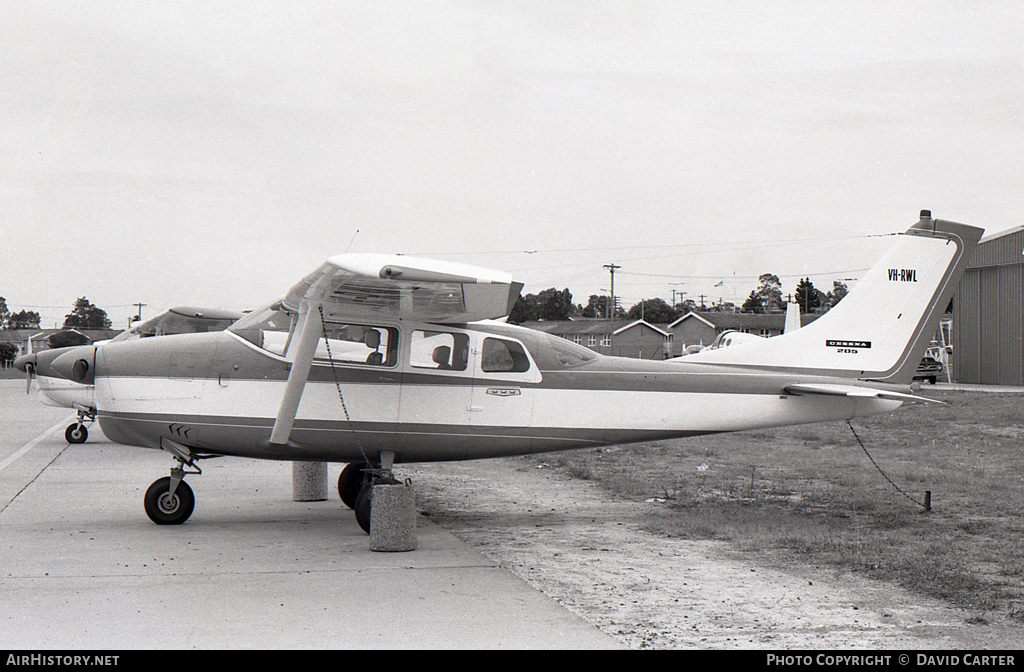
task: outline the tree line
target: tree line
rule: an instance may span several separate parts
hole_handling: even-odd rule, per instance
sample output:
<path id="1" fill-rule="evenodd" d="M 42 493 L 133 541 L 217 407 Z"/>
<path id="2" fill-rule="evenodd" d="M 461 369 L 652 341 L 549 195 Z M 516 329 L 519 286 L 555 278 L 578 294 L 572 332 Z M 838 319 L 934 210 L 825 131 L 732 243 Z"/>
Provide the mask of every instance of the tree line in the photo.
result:
<path id="1" fill-rule="evenodd" d="M 65 316 L 62 329 L 82 328 L 89 329 L 110 329 L 112 325 L 107 313 L 93 304 L 85 297 L 80 297 L 75 303 L 71 312 Z M 0 329 L 40 329 L 41 318 L 38 312 L 22 310 L 16 313 L 12 312 L 8 307 L 5 297 L 0 296 Z"/>
<path id="2" fill-rule="evenodd" d="M 800 280 L 793 294 L 793 300 L 800 308 L 801 313 L 821 312 L 832 308 L 841 301 L 848 291 L 847 286 L 841 281 L 833 281 L 833 291 L 826 293 L 814 287 L 808 277 Z M 777 275 L 767 273 L 760 275 L 758 288 L 752 291 L 741 307 L 742 312 L 762 313 L 767 312 L 784 311 L 785 307 L 782 295 L 782 285 Z"/>
<path id="3" fill-rule="evenodd" d="M 571 317 L 595 318 L 606 317 L 613 311 L 614 317 L 633 320 L 642 318 L 651 323 L 669 323 L 689 312 L 707 308 L 691 299 L 682 300 L 673 305 L 660 298 L 644 299 L 626 310 L 616 304 L 610 312 L 610 297 L 603 295 L 591 295 L 586 305 L 575 303 L 568 287 L 560 291 L 553 287 L 537 293 L 520 296 L 507 320 L 513 324 L 542 320 L 565 320 Z M 834 281 L 832 291 L 826 293 L 814 287 L 808 277 L 800 280 L 793 293 L 793 301 L 799 305 L 801 313 L 826 312 L 840 302 L 848 290 L 842 281 Z M 781 281 L 776 275 L 767 273 L 759 276 L 759 286 L 750 293 L 738 312 L 757 313 L 785 311 Z M 710 307 L 712 311 L 731 312 L 736 309 L 733 304 L 721 302 Z"/>

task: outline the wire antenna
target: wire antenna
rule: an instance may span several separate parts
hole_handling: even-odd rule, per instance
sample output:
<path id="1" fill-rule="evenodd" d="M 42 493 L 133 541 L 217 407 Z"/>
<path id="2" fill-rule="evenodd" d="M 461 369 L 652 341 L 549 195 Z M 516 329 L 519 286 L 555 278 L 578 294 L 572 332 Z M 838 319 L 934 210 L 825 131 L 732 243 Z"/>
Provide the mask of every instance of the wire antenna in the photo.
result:
<path id="1" fill-rule="evenodd" d="M 344 252 L 347 253 L 351 247 L 360 231 L 359 228 L 358 230 L 357 228 Z"/>

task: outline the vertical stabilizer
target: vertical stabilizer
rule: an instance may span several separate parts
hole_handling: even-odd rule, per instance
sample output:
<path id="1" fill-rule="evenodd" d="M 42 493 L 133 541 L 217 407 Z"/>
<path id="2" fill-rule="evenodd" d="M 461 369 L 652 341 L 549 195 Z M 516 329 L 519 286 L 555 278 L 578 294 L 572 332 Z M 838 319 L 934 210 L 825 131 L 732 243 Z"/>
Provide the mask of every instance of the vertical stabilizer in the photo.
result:
<path id="1" fill-rule="evenodd" d="M 787 310 L 783 333 L 790 333 L 800 328 L 801 324 L 800 310 L 798 303 L 791 302 L 787 304 Z"/>
<path id="2" fill-rule="evenodd" d="M 811 373 L 906 384 L 910 383 L 919 362 L 982 234 L 982 229 L 948 221 L 932 219 L 930 211 L 924 210 L 918 222 L 896 237 L 893 245 L 876 265 L 857 283 L 837 306 L 805 327 L 779 336 L 733 348 L 692 355 L 688 360 L 802 370 Z"/>

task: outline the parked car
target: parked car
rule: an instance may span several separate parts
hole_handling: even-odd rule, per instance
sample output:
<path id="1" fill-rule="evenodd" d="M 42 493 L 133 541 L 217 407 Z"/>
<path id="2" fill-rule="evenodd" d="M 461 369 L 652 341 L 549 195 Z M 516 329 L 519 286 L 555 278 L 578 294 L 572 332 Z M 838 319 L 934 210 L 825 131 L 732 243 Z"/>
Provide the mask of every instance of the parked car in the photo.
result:
<path id="1" fill-rule="evenodd" d="M 943 374 L 944 367 L 941 362 L 930 356 L 925 356 L 920 362 L 913 380 L 927 380 L 930 384 L 935 384 L 939 375 Z"/>

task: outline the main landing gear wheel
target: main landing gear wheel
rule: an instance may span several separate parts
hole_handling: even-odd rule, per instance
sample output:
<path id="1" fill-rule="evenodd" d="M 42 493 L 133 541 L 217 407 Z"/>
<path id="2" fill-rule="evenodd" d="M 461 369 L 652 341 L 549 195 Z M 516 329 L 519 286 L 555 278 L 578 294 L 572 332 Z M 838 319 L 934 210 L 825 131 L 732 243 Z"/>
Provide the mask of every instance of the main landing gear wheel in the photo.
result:
<path id="1" fill-rule="evenodd" d="M 145 511 L 152 521 L 159 525 L 177 525 L 185 522 L 191 515 L 194 509 L 195 499 L 193 491 L 184 481 L 180 481 L 172 494 L 170 490 L 171 477 L 163 477 L 152 484 L 147 491 L 145 497 Z"/>
<path id="2" fill-rule="evenodd" d="M 372 497 L 373 485 L 383 484 L 388 485 L 400 484 L 402 482 L 391 476 L 376 477 L 369 483 L 363 486 L 357 497 L 353 508 L 357 522 L 362 530 L 368 534 L 370 534 L 372 506 Z"/>
<path id="3" fill-rule="evenodd" d="M 353 506 L 357 522 L 362 530 L 369 535 L 370 531 L 371 508 L 372 490 L 372 484 L 367 483 L 363 486 L 358 495 Z"/>
<path id="4" fill-rule="evenodd" d="M 355 509 L 356 502 L 360 492 L 364 484 L 364 472 L 368 465 L 365 462 L 349 463 L 342 471 L 338 480 L 338 489 L 339 495 L 343 503 L 350 509 Z"/>
<path id="5" fill-rule="evenodd" d="M 88 437 L 88 431 L 85 425 L 78 423 L 73 423 L 66 428 L 65 437 L 69 444 L 80 444 L 85 442 Z"/>

